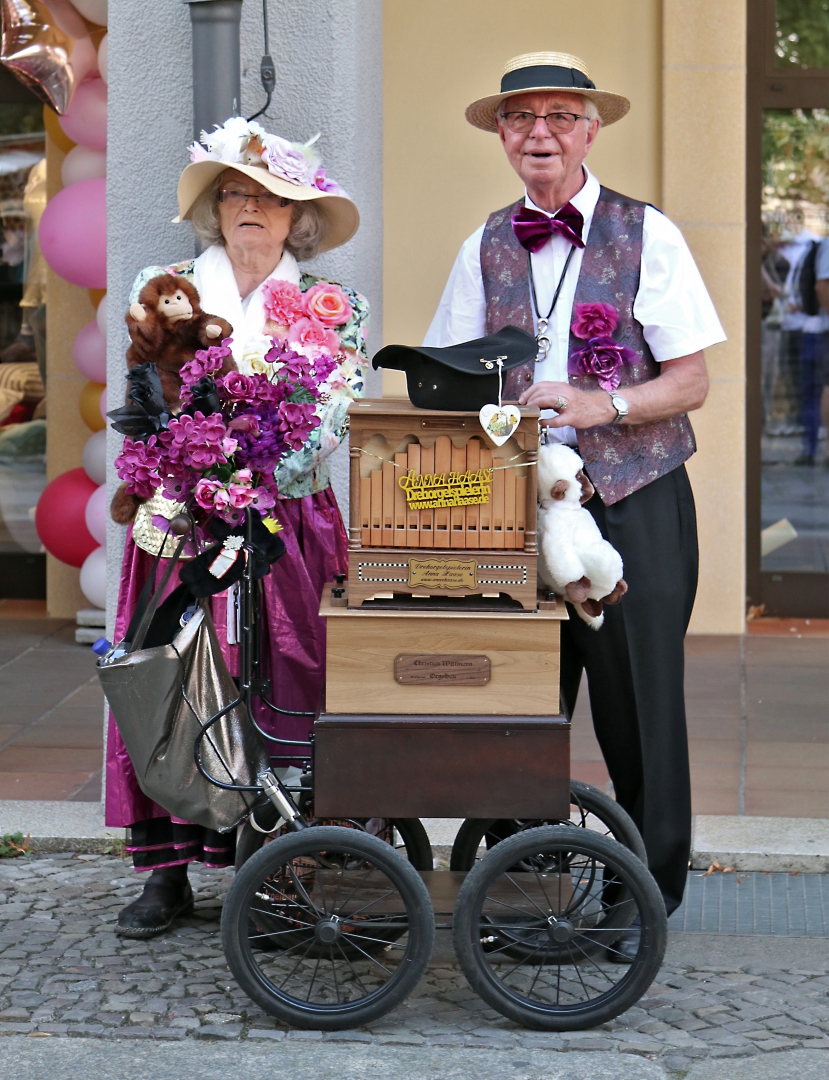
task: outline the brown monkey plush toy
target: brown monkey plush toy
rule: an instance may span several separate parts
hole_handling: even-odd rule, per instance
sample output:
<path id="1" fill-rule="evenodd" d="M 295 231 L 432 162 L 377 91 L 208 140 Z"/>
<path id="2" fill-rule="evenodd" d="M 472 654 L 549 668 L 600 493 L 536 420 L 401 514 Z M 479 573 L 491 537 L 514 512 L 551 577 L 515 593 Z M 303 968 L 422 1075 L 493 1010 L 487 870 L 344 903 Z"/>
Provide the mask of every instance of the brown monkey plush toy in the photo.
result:
<path id="1" fill-rule="evenodd" d="M 140 292 L 137 303 L 132 304 L 126 317 L 131 343 L 126 355 L 128 369 L 147 362 L 155 362 L 163 388 L 165 400 L 174 411 L 177 407 L 181 388 L 180 368 L 194 358 L 195 352 L 218 342 L 232 334 L 232 326 L 222 318 L 202 312 L 198 291 L 182 277 L 166 274 L 151 279 Z M 224 362 L 220 375 L 237 370 L 234 361 L 228 357 Z"/>
<path id="2" fill-rule="evenodd" d="M 130 306 L 126 319 L 131 341 L 126 357 L 128 371 L 147 363 L 155 364 L 165 403 L 172 414 L 178 412 L 181 386 L 180 368 L 193 359 L 197 351 L 218 343 L 232 334 L 232 327 L 226 320 L 202 311 L 198 292 L 185 278 L 166 273 L 151 279 L 140 292 L 137 302 Z M 118 524 L 127 524 L 134 519 L 137 508 L 143 500 L 127 493 L 123 484 L 115 493 L 111 506 L 111 516 Z M 237 370 L 235 362 L 227 356 L 217 376 Z"/>

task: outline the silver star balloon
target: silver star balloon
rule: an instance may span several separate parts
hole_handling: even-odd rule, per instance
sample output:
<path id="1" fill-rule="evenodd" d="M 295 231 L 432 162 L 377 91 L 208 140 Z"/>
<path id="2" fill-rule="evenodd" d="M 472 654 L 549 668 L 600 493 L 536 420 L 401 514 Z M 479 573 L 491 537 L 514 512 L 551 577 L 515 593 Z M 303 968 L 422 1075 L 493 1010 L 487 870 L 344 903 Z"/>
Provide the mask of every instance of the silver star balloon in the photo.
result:
<path id="1" fill-rule="evenodd" d="M 2 40 L 0 44 L 0 62 L 7 68 L 42 101 L 53 108 L 59 115 L 63 115 L 68 107 L 74 86 L 75 79 L 70 59 L 72 39 L 57 26 L 45 3 L 35 0 L 0 0 L 0 12 L 2 16 Z"/>

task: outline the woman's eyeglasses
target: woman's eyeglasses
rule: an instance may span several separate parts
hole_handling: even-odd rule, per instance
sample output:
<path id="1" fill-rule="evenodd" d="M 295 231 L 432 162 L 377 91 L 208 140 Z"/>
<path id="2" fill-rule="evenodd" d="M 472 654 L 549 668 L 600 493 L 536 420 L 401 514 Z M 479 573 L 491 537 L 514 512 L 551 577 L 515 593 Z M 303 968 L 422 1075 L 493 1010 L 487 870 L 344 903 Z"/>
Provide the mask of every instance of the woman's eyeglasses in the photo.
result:
<path id="1" fill-rule="evenodd" d="M 253 200 L 263 208 L 268 210 L 286 207 L 291 204 L 292 200 L 270 192 L 264 192 L 257 195 L 234 189 L 220 189 L 218 193 L 219 201 L 225 203 L 230 209 L 239 209 L 247 205 L 248 200 Z"/>

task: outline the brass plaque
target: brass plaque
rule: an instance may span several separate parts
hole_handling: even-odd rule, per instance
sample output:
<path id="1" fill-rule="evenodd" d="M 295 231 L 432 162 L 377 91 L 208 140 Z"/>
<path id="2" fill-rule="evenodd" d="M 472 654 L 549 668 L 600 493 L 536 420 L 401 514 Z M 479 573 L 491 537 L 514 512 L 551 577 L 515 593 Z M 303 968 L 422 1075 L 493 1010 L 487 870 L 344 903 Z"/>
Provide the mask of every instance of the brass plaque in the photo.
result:
<path id="1" fill-rule="evenodd" d="M 466 560 L 454 559 L 424 559 L 410 558 L 408 583 L 409 587 L 418 586 L 449 590 L 463 588 L 472 589 L 478 587 L 476 574 L 477 562 L 474 558 Z"/>
<path id="2" fill-rule="evenodd" d="M 405 685 L 435 685 L 443 684 L 465 686 L 482 686 L 488 684 L 491 678 L 491 664 L 488 656 L 481 654 L 398 654 L 394 661 L 394 671 L 396 682 Z"/>

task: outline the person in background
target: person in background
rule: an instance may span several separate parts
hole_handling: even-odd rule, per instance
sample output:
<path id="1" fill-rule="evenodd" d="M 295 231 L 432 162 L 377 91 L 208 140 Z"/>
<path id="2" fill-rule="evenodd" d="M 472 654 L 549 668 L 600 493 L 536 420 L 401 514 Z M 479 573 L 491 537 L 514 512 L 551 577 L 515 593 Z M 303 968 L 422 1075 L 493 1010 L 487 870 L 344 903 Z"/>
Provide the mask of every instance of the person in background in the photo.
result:
<path id="1" fill-rule="evenodd" d="M 812 460 L 816 461 L 820 429 L 823 429 L 825 441 L 823 460 L 823 466 L 829 468 L 829 238 L 824 238 L 817 249 L 815 264 L 815 289 L 823 323 L 819 346 L 815 351 L 818 358 L 809 381 L 811 394 L 808 416 L 808 430 L 811 434 L 806 453 L 812 448 Z"/>

